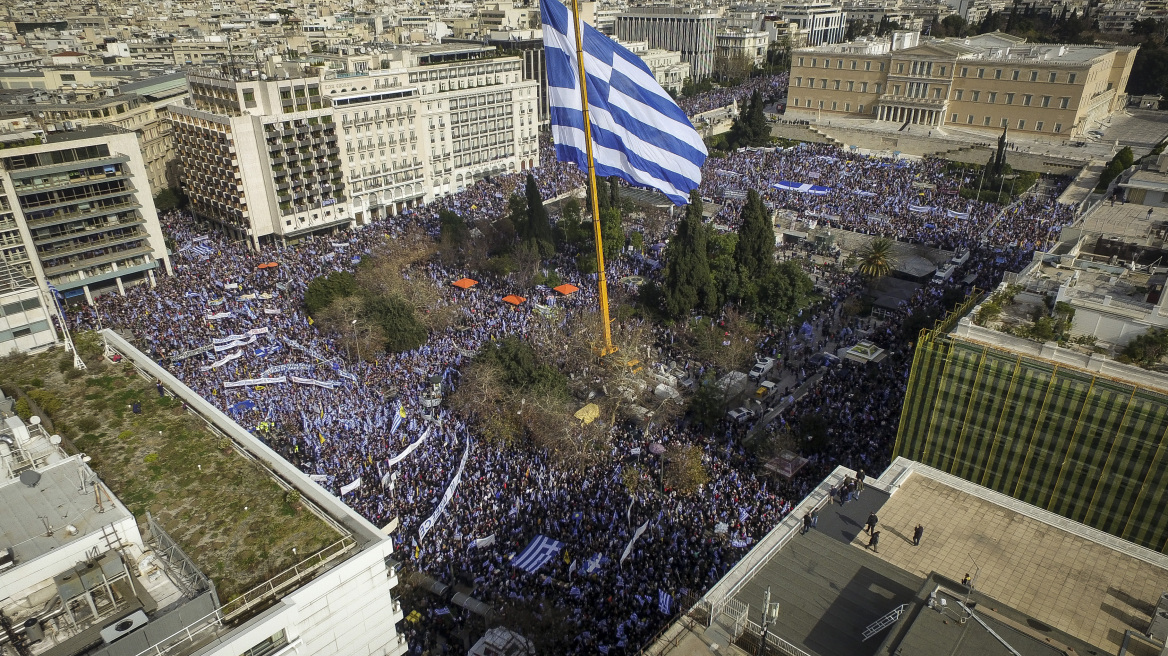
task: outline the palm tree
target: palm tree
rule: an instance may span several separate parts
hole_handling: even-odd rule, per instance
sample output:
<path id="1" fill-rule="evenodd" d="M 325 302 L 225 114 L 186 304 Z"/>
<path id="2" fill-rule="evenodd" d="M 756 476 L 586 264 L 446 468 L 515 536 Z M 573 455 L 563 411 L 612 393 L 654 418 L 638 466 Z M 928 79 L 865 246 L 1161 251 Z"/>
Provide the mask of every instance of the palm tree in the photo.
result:
<path id="1" fill-rule="evenodd" d="M 879 237 L 868 244 L 860 253 L 860 260 L 859 271 L 863 276 L 873 279 L 885 276 L 891 272 L 894 261 L 892 253 L 892 240 L 884 237 Z"/>

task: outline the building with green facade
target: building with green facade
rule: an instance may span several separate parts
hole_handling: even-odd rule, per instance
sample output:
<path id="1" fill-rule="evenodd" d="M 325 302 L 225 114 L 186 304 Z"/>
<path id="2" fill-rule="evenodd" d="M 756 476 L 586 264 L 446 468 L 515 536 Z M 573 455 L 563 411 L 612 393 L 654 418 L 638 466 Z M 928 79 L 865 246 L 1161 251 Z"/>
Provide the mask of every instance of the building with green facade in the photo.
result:
<path id="1" fill-rule="evenodd" d="M 923 333 L 917 343 L 894 454 L 920 462 L 1157 551 L 1168 552 L 1168 524 L 1162 511 L 1168 496 L 1168 377 L 1134 366 L 1122 364 L 1095 349 L 1074 348 L 1071 342 L 1038 341 L 1009 334 L 1026 332 L 1020 329 L 996 330 L 971 317 L 955 318 Z"/>

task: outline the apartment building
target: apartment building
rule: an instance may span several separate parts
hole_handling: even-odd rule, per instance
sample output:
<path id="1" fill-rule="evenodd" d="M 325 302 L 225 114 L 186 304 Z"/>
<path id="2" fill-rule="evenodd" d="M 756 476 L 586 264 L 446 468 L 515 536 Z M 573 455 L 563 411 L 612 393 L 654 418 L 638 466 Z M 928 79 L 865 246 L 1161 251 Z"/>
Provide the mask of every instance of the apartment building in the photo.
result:
<path id="1" fill-rule="evenodd" d="M 1025 43 L 1022 39 L 994 33 L 966 39 L 936 39 L 920 42 L 917 33 L 894 32 L 891 38 L 859 40 L 837 45 L 798 49 L 793 55 L 788 115 L 815 120 L 828 117 L 863 118 L 899 125 L 907 124 L 943 128 L 947 127 L 996 134 L 1004 128 L 1030 138 L 1062 141 L 1079 138 L 1126 104 L 1126 86 L 1138 46 L 1091 46 Z"/>
<path id="2" fill-rule="evenodd" d="M 813 46 L 838 43 L 843 40 L 846 30 L 845 15 L 841 7 L 830 2 L 798 2 L 780 4 L 773 14 L 780 22 L 795 23 L 801 31 L 806 31 L 808 44 Z"/>
<path id="3" fill-rule="evenodd" d="M 615 16 L 615 34 L 621 41 L 646 41 L 650 47 L 681 52 L 682 61 L 690 63 L 692 79 L 699 81 L 713 74 L 717 43 L 717 28 L 720 17 L 713 13 L 686 13 L 672 7 L 646 7 L 633 9 Z"/>
<path id="4" fill-rule="evenodd" d="M 266 239 L 290 240 L 315 232 L 363 224 L 381 215 L 394 215 L 440 196 L 457 192 L 485 176 L 532 168 L 538 163 L 539 80 L 524 79 L 520 57 L 489 57 L 495 49 L 481 46 L 445 45 L 328 57 L 315 66 L 284 63 L 277 56 L 266 61 L 264 71 L 239 71 L 235 76 L 207 70 L 187 75 L 192 94 L 186 106 L 171 106 L 171 119 L 182 168 L 183 185 L 196 214 L 221 226 L 231 236 L 257 244 Z"/>
<path id="5" fill-rule="evenodd" d="M 760 66 L 765 63 L 767 50 L 769 43 L 769 34 L 765 31 L 729 28 L 719 30 L 716 35 L 716 56 L 733 61 L 742 59 L 748 61 L 754 66 Z"/>
<path id="6" fill-rule="evenodd" d="M 96 126 L 85 129 L 47 133 L 28 133 L 28 137 L 0 142 L 0 189 L 0 236 L 4 263 L 45 289 L 53 284 L 66 298 L 83 296 L 90 304 L 97 295 L 113 292 L 124 293 L 127 287 L 144 283 L 153 285 L 159 264 L 169 273 L 170 266 L 147 178 L 147 173 L 136 134 L 110 126 Z"/>

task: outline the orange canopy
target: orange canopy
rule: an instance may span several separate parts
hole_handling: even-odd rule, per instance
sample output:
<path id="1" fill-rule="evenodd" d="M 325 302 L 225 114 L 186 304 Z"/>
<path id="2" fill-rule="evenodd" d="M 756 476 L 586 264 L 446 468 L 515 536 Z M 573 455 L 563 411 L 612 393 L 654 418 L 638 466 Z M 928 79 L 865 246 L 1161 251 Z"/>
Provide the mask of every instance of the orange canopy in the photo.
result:
<path id="1" fill-rule="evenodd" d="M 556 291 L 566 296 L 571 294 L 579 290 L 579 288 L 571 284 L 566 283 L 553 288 Z"/>
<path id="2" fill-rule="evenodd" d="M 504 296 L 503 301 L 512 305 L 517 306 L 522 303 L 526 301 L 526 298 L 514 295 L 509 295 L 505 297 Z"/>
<path id="3" fill-rule="evenodd" d="M 270 268 L 279 266 L 279 262 L 268 262 L 266 266 Z"/>
<path id="4" fill-rule="evenodd" d="M 467 289 L 477 284 L 477 281 L 469 278 L 463 278 L 452 283 L 453 285 L 462 289 Z"/>

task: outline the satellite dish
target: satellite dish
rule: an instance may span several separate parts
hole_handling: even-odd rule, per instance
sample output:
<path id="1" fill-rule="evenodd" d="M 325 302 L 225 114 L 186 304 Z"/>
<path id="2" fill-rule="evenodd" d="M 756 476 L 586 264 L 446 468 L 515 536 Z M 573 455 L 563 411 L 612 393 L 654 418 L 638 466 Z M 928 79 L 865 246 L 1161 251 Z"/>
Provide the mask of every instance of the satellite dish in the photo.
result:
<path id="1" fill-rule="evenodd" d="M 39 416 L 33 415 L 30 418 L 29 424 L 34 426 L 38 425 L 42 422 Z"/>
<path id="2" fill-rule="evenodd" d="M 61 436 L 57 434 L 52 434 L 49 439 L 51 444 L 55 446 L 59 445 L 62 440 Z"/>
<path id="3" fill-rule="evenodd" d="M 18 479 L 27 486 L 31 488 L 36 486 L 39 482 L 41 475 L 34 470 L 29 469 L 21 472 Z"/>

